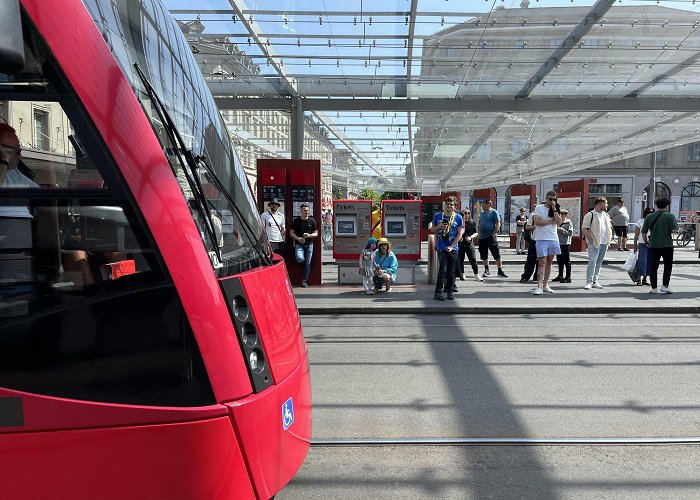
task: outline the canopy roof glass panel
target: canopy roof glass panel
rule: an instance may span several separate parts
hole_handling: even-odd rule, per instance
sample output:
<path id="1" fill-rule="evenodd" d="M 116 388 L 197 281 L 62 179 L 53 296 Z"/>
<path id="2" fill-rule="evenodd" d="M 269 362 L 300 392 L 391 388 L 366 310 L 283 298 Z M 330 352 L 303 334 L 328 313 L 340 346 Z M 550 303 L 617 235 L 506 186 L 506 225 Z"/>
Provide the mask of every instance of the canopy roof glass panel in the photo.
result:
<path id="1" fill-rule="evenodd" d="M 567 173 L 668 147 L 696 141 L 700 91 L 700 5 L 691 0 L 667 1 L 572 0 L 507 1 L 408 0 L 331 2 L 327 0 L 163 0 L 180 24 L 222 109 L 254 109 L 257 97 L 262 108 L 290 110 L 289 98 L 300 97 L 309 122 L 323 130 L 346 166 L 350 157 L 354 175 L 412 189 L 423 181 L 453 189 L 533 180 L 561 172 Z"/>

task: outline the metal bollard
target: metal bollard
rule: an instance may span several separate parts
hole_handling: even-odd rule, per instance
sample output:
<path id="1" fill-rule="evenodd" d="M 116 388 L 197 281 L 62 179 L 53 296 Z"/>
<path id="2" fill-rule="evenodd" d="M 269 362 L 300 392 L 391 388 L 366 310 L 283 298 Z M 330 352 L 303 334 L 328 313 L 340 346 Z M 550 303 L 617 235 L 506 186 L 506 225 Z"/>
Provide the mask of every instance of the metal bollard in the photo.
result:
<path id="1" fill-rule="evenodd" d="M 436 236 L 433 234 L 428 234 L 428 284 L 435 284 L 436 282 L 438 271 L 439 266 L 437 257 L 436 242 Z"/>

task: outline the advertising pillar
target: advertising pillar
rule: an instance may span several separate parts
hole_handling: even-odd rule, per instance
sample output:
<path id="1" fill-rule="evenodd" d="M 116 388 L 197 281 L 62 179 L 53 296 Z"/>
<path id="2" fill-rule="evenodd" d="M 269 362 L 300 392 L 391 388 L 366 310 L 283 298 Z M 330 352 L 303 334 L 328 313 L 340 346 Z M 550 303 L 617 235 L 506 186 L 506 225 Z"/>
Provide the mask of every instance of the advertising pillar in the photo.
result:
<path id="1" fill-rule="evenodd" d="M 334 200 L 333 205 L 333 257 L 338 267 L 338 284 L 357 284 L 362 283 L 362 277 L 358 271 L 358 267 L 360 252 L 365 248 L 367 241 L 372 235 L 372 200 Z"/>
<path id="2" fill-rule="evenodd" d="M 295 242 L 289 237 L 289 231 L 293 225 L 293 221 L 300 216 L 300 208 L 301 204 L 308 204 L 310 211 L 310 215 L 315 221 L 318 234 L 316 238 L 309 238 L 312 251 L 311 268 L 307 284 L 312 285 L 321 285 L 321 256 L 322 249 L 321 238 L 322 232 L 321 201 L 321 165 L 319 160 L 259 159 L 257 163 L 258 182 L 257 199 L 259 211 L 262 213 L 270 200 L 275 197 L 279 200 L 285 217 L 286 233 L 285 238 L 287 253 L 285 260 L 291 283 L 295 286 L 301 285 L 304 269 L 304 263 L 298 263 L 295 257 Z"/>
<path id="3" fill-rule="evenodd" d="M 519 212 L 520 208 L 525 208 L 526 213 L 529 217 L 533 205 L 537 203 L 536 194 L 536 185 L 520 184 L 511 186 L 510 213 L 510 239 L 509 237 L 510 248 L 515 248 L 517 239 L 516 224 L 515 219 Z"/>
<path id="4" fill-rule="evenodd" d="M 496 202 L 495 189 L 493 188 L 474 189 L 474 193 L 472 203 L 473 205 L 471 210 L 475 221 L 477 220 L 479 215 L 482 211 L 482 202 L 488 199 L 491 201 L 493 207 L 496 208 L 495 203 Z"/>
<path id="5" fill-rule="evenodd" d="M 557 192 L 558 202 L 562 208 L 567 208 L 572 225 L 573 231 L 571 251 L 582 251 L 586 250 L 586 244 L 581 231 L 581 227 L 583 216 L 594 207 L 588 207 L 589 201 L 589 179 L 579 179 L 581 180 L 563 181 L 558 183 Z"/>

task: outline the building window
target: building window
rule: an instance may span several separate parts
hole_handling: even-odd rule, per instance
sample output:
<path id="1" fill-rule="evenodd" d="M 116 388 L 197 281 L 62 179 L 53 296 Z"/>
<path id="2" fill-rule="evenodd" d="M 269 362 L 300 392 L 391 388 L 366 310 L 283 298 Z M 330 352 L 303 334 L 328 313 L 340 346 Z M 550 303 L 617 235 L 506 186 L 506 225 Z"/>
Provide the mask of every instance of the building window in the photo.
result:
<path id="1" fill-rule="evenodd" d="M 43 111 L 38 111 L 34 110 L 34 147 L 43 150 L 50 150 L 50 143 L 48 135 L 48 114 Z"/>
<path id="2" fill-rule="evenodd" d="M 491 147 L 489 143 L 485 143 L 478 146 L 474 154 L 475 155 L 475 159 L 483 161 L 490 161 L 491 157 Z"/>
<path id="3" fill-rule="evenodd" d="M 682 192 L 681 197 L 680 209 L 681 213 L 686 212 L 694 213 L 700 209 L 700 182 L 691 182 L 685 186 Z"/>
<path id="4" fill-rule="evenodd" d="M 593 209 L 595 198 L 602 196 L 607 198 L 609 207 L 615 206 L 618 200 L 622 198 L 622 184 L 589 184 L 589 209 Z"/>
<path id="5" fill-rule="evenodd" d="M 519 155 L 523 153 L 527 150 L 527 139 L 514 139 L 511 143 L 511 149 L 513 155 Z"/>
<path id="6" fill-rule="evenodd" d="M 694 143 L 688 145 L 688 160 L 691 161 L 700 161 L 700 143 Z"/>
<path id="7" fill-rule="evenodd" d="M 666 161 L 667 159 L 667 150 L 659 150 L 661 151 L 656 151 L 656 160 L 659 161 Z"/>

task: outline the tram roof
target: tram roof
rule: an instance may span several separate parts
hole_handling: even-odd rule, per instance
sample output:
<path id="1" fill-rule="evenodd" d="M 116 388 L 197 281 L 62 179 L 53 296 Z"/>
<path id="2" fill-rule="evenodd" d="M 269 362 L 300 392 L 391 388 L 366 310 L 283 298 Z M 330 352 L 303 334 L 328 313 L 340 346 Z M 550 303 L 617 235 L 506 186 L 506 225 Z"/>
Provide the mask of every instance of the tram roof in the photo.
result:
<path id="1" fill-rule="evenodd" d="M 184 31 L 221 110 L 290 110 L 300 104 L 317 132 L 327 137 L 334 148 L 331 168 L 373 188 L 430 193 L 524 182 L 561 175 L 696 141 L 700 130 L 700 5 L 693 0 L 666 1 L 630 0 L 513 0 L 387 0 L 376 4 L 360 0 L 342 2 L 249 0 L 164 0 Z M 289 154 L 263 138 L 258 146 L 276 154 Z"/>

